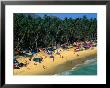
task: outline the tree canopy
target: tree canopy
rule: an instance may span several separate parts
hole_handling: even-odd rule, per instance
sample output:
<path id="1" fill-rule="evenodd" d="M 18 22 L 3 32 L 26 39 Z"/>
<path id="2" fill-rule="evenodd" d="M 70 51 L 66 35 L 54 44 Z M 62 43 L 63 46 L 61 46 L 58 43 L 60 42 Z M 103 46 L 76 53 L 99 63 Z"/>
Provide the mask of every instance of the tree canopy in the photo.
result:
<path id="1" fill-rule="evenodd" d="M 45 48 L 45 47 L 56 46 L 58 44 L 64 44 L 66 43 L 71 44 L 76 41 L 83 41 L 93 39 L 97 40 L 97 22 L 96 18 L 93 18 L 89 19 L 85 16 L 84 16 L 81 18 L 74 18 L 76 19 L 71 18 L 67 18 L 67 17 L 64 19 L 58 18 L 60 17 L 44 15 L 43 17 L 37 16 L 39 15 L 27 14 L 17 13 L 15 14 L 14 15 L 14 47 L 15 49 L 19 48 L 23 49 L 27 48 L 36 49 L 40 47 Z"/>

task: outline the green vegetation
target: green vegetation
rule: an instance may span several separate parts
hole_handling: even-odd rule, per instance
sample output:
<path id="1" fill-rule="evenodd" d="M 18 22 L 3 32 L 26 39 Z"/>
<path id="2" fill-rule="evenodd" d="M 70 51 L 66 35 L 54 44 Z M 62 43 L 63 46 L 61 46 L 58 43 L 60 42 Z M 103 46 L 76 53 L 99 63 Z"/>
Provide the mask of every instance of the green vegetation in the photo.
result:
<path id="1" fill-rule="evenodd" d="M 14 14 L 14 49 L 19 49 L 17 48 L 24 49 L 29 48 L 34 49 L 43 48 L 53 46 L 57 46 L 59 43 L 59 45 L 67 43 L 67 44 L 71 44 L 75 41 L 83 41 L 87 40 L 94 39 L 96 40 L 97 36 L 97 22 L 96 18 L 92 19 L 93 18 L 89 19 L 85 16 L 82 18 L 74 18 L 76 19 L 70 18 L 60 19 L 60 18 L 53 16 L 48 16 L 46 15 L 42 17 L 36 15 L 34 16 L 31 14 L 25 14 L 18 13 Z"/>

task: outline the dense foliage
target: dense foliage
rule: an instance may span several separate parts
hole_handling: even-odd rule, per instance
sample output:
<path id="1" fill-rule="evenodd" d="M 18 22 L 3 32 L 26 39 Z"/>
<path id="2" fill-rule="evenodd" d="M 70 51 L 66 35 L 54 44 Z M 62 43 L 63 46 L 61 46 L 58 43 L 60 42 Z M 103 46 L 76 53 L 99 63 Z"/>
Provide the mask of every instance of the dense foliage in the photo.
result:
<path id="1" fill-rule="evenodd" d="M 74 18 L 69 18 L 61 19 L 55 16 L 50 16 L 44 15 L 43 17 L 37 16 L 39 15 L 26 14 L 16 13 L 18 14 L 14 14 L 14 48 L 16 49 L 18 48 L 23 49 L 27 48 L 36 49 L 40 47 L 45 47 L 56 46 L 58 44 L 60 45 L 66 43 L 70 44 L 74 42 L 75 41 L 83 41 L 87 40 L 94 39 L 96 40 L 97 36 L 97 22 L 96 18 L 92 19 L 94 18 L 89 19 L 85 16 L 81 17 L 83 18 L 78 18 L 72 19 Z"/>

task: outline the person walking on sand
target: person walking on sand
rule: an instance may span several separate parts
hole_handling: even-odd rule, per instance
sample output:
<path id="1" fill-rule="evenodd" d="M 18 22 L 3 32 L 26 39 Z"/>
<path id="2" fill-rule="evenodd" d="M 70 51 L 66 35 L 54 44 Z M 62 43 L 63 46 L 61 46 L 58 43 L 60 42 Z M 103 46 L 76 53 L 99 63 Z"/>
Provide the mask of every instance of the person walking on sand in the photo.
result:
<path id="1" fill-rule="evenodd" d="M 64 58 L 63 55 L 62 58 Z"/>
<path id="2" fill-rule="evenodd" d="M 43 69 L 46 69 L 46 66 L 43 65 Z"/>
<path id="3" fill-rule="evenodd" d="M 54 56 L 52 55 L 51 54 L 50 58 L 53 59 L 53 63 L 54 61 Z"/>

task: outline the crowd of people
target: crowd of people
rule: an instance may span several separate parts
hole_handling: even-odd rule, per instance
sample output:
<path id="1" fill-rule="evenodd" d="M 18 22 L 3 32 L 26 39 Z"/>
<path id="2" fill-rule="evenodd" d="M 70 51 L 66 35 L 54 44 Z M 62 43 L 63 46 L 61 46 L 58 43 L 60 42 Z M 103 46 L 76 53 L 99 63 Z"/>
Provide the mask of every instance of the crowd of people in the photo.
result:
<path id="1" fill-rule="evenodd" d="M 83 41 L 79 42 L 74 42 L 73 46 L 75 47 L 75 51 L 77 52 L 78 51 L 84 50 L 98 46 L 97 45 L 97 41 L 95 40 L 89 40 L 91 41 L 87 41 L 81 42 Z"/>
<path id="2" fill-rule="evenodd" d="M 92 48 L 97 46 L 97 41 L 95 40 L 91 40 L 89 41 L 81 41 L 77 42 L 79 41 L 73 43 L 72 45 L 64 44 L 61 45 L 59 49 L 56 49 L 52 47 L 44 48 L 40 48 L 37 50 L 28 50 L 28 49 L 20 51 L 20 49 L 17 49 L 15 53 L 17 54 L 15 55 L 20 55 L 24 57 L 30 57 L 29 61 L 30 60 L 31 61 L 32 59 L 35 63 L 35 65 L 38 65 L 36 63 L 41 63 L 43 60 L 44 59 L 48 56 L 50 59 L 52 59 L 53 63 L 54 61 L 54 56 L 55 54 L 60 56 L 60 58 L 64 58 L 63 57 L 61 54 L 62 51 L 65 50 L 69 49 L 70 48 L 74 47 L 74 51 L 76 52 Z M 23 67 L 27 65 L 28 64 L 20 63 L 15 59 L 17 58 L 14 58 L 14 69 L 20 69 L 20 67 Z M 45 58 L 37 56 L 37 53 L 41 52 L 42 50 L 47 56 L 45 56 Z"/>

